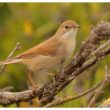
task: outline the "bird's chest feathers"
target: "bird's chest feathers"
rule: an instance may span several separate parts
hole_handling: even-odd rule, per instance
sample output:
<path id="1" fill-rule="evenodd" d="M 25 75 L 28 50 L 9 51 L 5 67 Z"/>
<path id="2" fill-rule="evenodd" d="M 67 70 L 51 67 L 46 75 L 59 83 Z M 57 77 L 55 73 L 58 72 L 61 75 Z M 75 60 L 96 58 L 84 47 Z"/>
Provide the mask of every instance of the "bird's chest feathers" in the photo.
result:
<path id="1" fill-rule="evenodd" d="M 66 55 L 65 53 L 66 57 L 65 55 L 66 59 L 70 59 L 68 58 L 72 57 L 73 52 L 75 48 L 76 43 L 75 45 L 76 42 L 76 37 L 77 29 L 76 31 L 70 30 L 70 31 L 62 36 L 62 39 L 64 40 L 62 40 L 65 45 L 65 49 Z"/>
<path id="2" fill-rule="evenodd" d="M 75 48 L 75 39 L 70 40 L 72 41 L 67 41 L 69 42 L 64 45 L 66 45 L 65 49 L 66 47 L 66 59 L 68 59 L 72 57 L 73 52 Z"/>

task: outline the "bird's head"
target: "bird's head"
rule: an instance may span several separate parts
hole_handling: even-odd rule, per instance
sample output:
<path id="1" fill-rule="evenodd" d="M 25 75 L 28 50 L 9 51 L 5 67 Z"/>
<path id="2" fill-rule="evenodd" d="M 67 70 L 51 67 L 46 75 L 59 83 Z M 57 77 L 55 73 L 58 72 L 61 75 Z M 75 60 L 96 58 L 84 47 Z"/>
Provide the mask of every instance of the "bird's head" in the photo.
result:
<path id="1" fill-rule="evenodd" d="M 60 37 L 67 39 L 65 38 L 70 38 L 76 36 L 77 31 L 80 26 L 81 25 L 78 25 L 75 21 L 71 20 L 66 20 L 68 21 L 64 21 L 59 27 L 56 33 L 58 36 L 62 36 Z"/>

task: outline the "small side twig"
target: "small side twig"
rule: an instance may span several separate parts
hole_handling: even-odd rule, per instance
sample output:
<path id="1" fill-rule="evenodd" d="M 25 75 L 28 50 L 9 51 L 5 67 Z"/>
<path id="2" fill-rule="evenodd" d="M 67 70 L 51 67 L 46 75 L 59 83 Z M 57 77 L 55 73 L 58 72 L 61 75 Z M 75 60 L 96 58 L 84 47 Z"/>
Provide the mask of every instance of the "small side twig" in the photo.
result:
<path id="1" fill-rule="evenodd" d="M 17 42 L 15 46 L 7 58 L 8 59 L 10 59 L 17 50 L 20 50 L 21 47 L 19 42 Z M 0 76 L 4 71 L 4 70 L 6 67 L 6 65 L 2 65 L 0 68 Z"/>
<path id="2" fill-rule="evenodd" d="M 0 92 L 9 91 L 14 88 L 12 86 L 8 86 L 2 89 L 0 89 Z"/>
<path id="3" fill-rule="evenodd" d="M 97 99 L 102 92 L 102 91 L 105 87 L 107 85 L 110 83 L 110 75 L 108 74 L 109 72 L 109 70 L 107 66 L 105 68 L 105 76 L 104 80 L 103 80 L 101 85 L 100 88 L 97 89 L 94 93 L 93 97 L 89 103 L 88 107 L 94 107 Z"/>

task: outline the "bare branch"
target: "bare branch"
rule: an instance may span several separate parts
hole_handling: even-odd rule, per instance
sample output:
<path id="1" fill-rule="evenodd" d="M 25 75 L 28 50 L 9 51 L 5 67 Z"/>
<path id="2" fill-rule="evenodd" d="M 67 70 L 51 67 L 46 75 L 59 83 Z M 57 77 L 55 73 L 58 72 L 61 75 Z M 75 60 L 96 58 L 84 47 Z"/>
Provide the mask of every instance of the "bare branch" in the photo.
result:
<path id="1" fill-rule="evenodd" d="M 20 48 L 20 43 L 18 42 L 17 41 L 16 45 L 11 52 L 7 58 L 8 59 L 10 59 L 17 50 L 20 50 L 21 46 Z M 2 65 L 0 68 L 0 74 L 2 74 L 3 73 L 6 66 L 7 65 Z"/>
<path id="2" fill-rule="evenodd" d="M 39 92 L 38 94 L 38 89 L 34 90 L 35 91 L 31 90 L 27 90 L 22 92 L 12 92 L 2 91 L 4 92 L 0 91 L 0 104 L 4 106 L 6 106 L 10 104 L 24 101 L 27 101 L 37 96 L 38 96 Z"/>
<path id="3" fill-rule="evenodd" d="M 62 99 L 57 100 L 59 99 L 53 101 L 53 102 L 50 103 L 45 106 L 46 107 L 50 107 L 63 104 L 70 101 L 77 99 L 85 95 L 86 95 L 91 92 L 98 88 L 102 83 L 102 81 L 100 82 L 96 85 L 90 89 L 82 93 L 75 96 L 68 96 Z"/>
<path id="4" fill-rule="evenodd" d="M 0 92 L 7 91 L 9 91 L 13 89 L 13 87 L 11 86 L 7 86 L 9 87 L 6 87 L 2 89 L 0 89 Z"/>

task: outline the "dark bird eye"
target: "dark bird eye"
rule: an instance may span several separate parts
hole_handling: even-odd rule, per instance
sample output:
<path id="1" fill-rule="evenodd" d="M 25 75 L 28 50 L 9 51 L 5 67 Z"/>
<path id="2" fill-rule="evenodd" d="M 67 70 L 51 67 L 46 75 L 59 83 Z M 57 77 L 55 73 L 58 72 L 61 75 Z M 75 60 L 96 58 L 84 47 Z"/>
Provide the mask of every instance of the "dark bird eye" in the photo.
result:
<path id="1" fill-rule="evenodd" d="M 70 27 L 66 26 L 64 27 L 67 29 Z"/>

